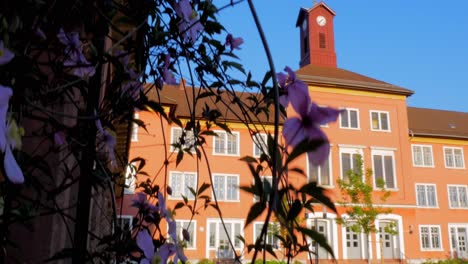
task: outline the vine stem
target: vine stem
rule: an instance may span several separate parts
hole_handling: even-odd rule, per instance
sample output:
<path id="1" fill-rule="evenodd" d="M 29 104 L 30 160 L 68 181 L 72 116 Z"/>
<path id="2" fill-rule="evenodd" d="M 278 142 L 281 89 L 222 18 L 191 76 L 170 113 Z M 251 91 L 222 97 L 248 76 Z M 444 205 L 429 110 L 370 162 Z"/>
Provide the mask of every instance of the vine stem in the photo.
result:
<path id="1" fill-rule="evenodd" d="M 249 7 L 262 42 L 268 61 L 272 77 L 274 93 L 274 134 L 272 160 L 272 184 L 273 190 L 270 195 L 269 206 L 266 218 L 263 226 L 261 232 L 260 237 L 266 236 L 269 220 L 271 216 L 273 210 L 273 206 L 275 206 L 276 195 L 278 191 L 277 158 L 278 152 L 276 151 L 278 147 L 279 131 L 279 92 L 275 68 L 269 46 L 252 0 L 248 0 Z M 252 263 L 256 263 L 255 262 L 258 252 L 257 247 L 252 258 Z"/>

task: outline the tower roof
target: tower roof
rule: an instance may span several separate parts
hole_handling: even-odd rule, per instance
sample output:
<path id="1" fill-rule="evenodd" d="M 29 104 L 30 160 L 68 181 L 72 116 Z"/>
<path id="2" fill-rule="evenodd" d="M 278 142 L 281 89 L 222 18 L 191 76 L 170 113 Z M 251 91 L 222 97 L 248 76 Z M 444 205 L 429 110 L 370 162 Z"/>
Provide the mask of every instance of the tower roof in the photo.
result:
<path id="1" fill-rule="evenodd" d="M 308 14 L 310 11 L 315 9 L 321 6 L 323 7 L 328 11 L 334 16 L 336 15 L 335 11 L 334 11 L 327 5 L 323 2 L 320 2 L 316 4 L 311 8 L 307 9 L 308 8 L 302 8 L 300 9 L 296 23 L 296 27 L 300 26 L 300 24 L 306 14 Z"/>

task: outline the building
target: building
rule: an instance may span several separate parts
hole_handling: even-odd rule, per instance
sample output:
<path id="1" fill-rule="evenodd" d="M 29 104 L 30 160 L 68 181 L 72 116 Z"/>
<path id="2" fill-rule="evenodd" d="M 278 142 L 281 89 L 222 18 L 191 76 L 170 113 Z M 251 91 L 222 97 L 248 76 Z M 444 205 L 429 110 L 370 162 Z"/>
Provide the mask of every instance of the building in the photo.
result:
<path id="1" fill-rule="evenodd" d="M 329 189 L 332 197 L 339 198 L 336 181 L 345 177 L 348 170 L 353 168 L 356 157 L 362 156 L 365 168 L 372 168 L 374 182 L 381 178 L 385 180 L 386 187 L 392 194 L 382 207 L 391 208 L 393 213 L 379 216 L 376 226 L 382 228 L 391 223 L 396 223 L 398 235 L 383 233 L 371 236 L 370 252 L 366 252 L 364 236 L 338 225 L 335 220 L 337 216 L 328 212 L 325 219 L 321 211 L 306 214 L 305 224 L 309 226 L 317 225 L 317 229 L 326 236 L 335 253 L 336 258 L 343 263 L 363 263 L 368 253 L 374 261 L 384 258 L 387 263 L 396 262 L 418 263 L 425 259 L 468 258 L 466 243 L 468 235 L 468 178 L 464 155 L 468 142 L 468 113 L 464 113 L 408 107 L 406 101 L 413 91 L 346 70 L 338 68 L 334 45 L 333 19 L 336 13 L 324 3 L 320 2 L 309 9 L 300 9 L 296 26 L 300 28 L 300 69 L 296 72 L 298 77 L 308 84 L 311 95 L 318 104 L 345 109 L 338 121 L 322 128 L 330 138 L 331 150 L 328 162 L 320 167 L 310 167 L 305 156 L 298 161 L 307 173 L 308 179 L 299 176 L 290 178 L 295 184 L 312 180 Z M 167 123 L 155 114 L 142 112 L 136 115 L 147 124 L 146 131 L 134 127 L 129 158 L 142 157 L 147 159 L 146 171 L 155 182 L 168 183 L 174 191 L 168 202 L 170 207 L 181 201 L 181 194 L 191 197 L 187 186 L 195 186 L 197 177 L 200 182 L 211 182 L 208 175 L 213 174 L 212 180 L 230 236 L 243 235 L 247 241 L 253 241 L 262 225 L 259 221 L 244 228 L 245 218 L 255 198 L 235 187 L 250 184 L 252 180 L 248 167 L 238 159 L 247 155 L 258 156 L 258 149 L 247 130 L 230 115 L 226 119 L 232 131 L 232 136 L 221 130 L 217 131 L 219 137 L 207 137 L 205 156 L 210 160 L 209 168 L 194 158 L 186 158 L 176 166 L 176 155 L 169 143 L 177 140 L 183 132 L 177 125 Z M 225 253 L 226 239 L 217 211 L 209 208 L 193 218 L 189 230 L 192 238 L 185 251 L 190 259 L 214 259 Z M 189 120 L 190 109 L 186 104 L 184 90 L 176 86 L 167 86 L 160 96 L 167 111 L 185 121 Z M 123 201 L 122 219 L 130 219 L 134 212 L 129 203 L 133 197 L 131 189 L 127 189 Z M 190 213 L 181 209 L 176 217 L 181 226 L 187 226 L 190 221 Z M 237 251 L 246 251 L 241 241 L 236 238 L 233 243 Z M 332 258 L 319 248 L 319 257 L 323 262 Z M 310 256 L 300 255 L 297 260 L 306 261 Z M 265 120 L 268 130 L 272 131 L 271 122 Z M 273 245 L 278 245 L 272 235 L 269 239 Z M 244 253 L 244 259 L 248 260 L 252 255 Z M 166 170 L 165 161 L 170 162 Z M 339 213 L 343 213 L 343 208 L 339 208 Z"/>

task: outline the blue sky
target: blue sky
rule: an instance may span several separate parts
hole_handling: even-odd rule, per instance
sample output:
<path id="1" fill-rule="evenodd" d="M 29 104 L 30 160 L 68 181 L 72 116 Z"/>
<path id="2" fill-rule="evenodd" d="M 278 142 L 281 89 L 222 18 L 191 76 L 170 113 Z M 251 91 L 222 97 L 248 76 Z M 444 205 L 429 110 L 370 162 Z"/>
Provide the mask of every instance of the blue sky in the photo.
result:
<path id="1" fill-rule="evenodd" d="M 466 13 L 468 2 L 464 0 L 428 1 L 393 0 L 389 1 L 353 0 L 326 0 L 325 3 L 337 13 L 334 21 L 336 53 L 339 67 L 413 90 L 415 94 L 408 99 L 408 105 L 412 106 L 468 112 L 468 17 Z M 254 3 L 265 31 L 274 59 L 276 70 L 280 71 L 287 65 L 294 69 L 298 69 L 299 55 L 299 29 L 294 27 L 300 7 L 310 8 L 313 0 L 258 0 Z M 245 42 L 238 53 L 246 69 L 250 69 L 257 79 L 261 78 L 267 69 L 267 60 L 247 4 L 245 1 L 238 6 L 222 11 L 220 20 L 234 36 L 242 36 Z M 219 5 L 229 1 L 215 1 Z"/>

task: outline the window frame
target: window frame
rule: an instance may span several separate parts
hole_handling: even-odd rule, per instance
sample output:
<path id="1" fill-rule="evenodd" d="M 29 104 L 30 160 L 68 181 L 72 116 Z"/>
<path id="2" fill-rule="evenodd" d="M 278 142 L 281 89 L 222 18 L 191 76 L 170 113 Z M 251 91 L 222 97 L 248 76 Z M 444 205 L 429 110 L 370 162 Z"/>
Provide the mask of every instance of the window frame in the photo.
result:
<path id="1" fill-rule="evenodd" d="M 268 135 L 265 133 L 257 133 L 252 136 L 253 146 L 253 157 L 258 158 L 262 155 L 256 155 L 256 152 L 258 149 L 261 154 L 263 150 L 258 147 L 260 145 L 261 147 L 261 142 L 257 142 L 257 136 L 260 136 L 262 139 L 266 148 L 264 153 L 268 155 L 268 145 L 267 147 Z M 256 144 L 258 143 L 258 145 Z"/>
<path id="2" fill-rule="evenodd" d="M 465 169 L 465 163 L 464 156 L 463 147 L 457 147 L 447 146 L 443 146 L 444 160 L 445 169 L 446 168 L 451 169 Z M 455 150 L 460 150 L 461 152 L 461 157 L 462 165 L 461 167 L 457 166 L 456 167 L 455 156 Z M 446 150 L 449 150 L 450 148 L 451 152 L 451 153 L 453 161 L 453 166 L 447 166 L 447 161 Z"/>
<path id="3" fill-rule="evenodd" d="M 176 230 L 178 238 L 179 239 L 183 240 L 186 244 L 186 245 L 185 249 L 190 250 L 195 250 L 197 249 L 196 244 L 197 246 L 196 237 L 197 230 L 196 227 L 196 220 L 178 219 L 176 219 L 176 226 L 179 222 L 180 223 L 182 224 L 182 228 L 177 233 L 177 227 Z M 193 234 L 189 232 L 192 242 L 194 244 L 189 246 L 189 242 L 185 241 L 183 238 L 182 229 L 183 231 L 184 225 L 185 224 L 187 224 L 187 226 L 190 222 L 190 227 L 194 226 L 193 227 Z"/>
<path id="4" fill-rule="evenodd" d="M 267 234 L 266 241 L 267 239 L 266 245 L 271 245 L 274 251 L 282 249 L 281 248 L 281 244 L 279 239 L 273 234 L 271 235 L 271 239 L 277 240 L 275 244 L 269 243 L 268 242 L 268 237 L 269 239 L 268 233 L 270 229 L 270 227 L 272 227 L 276 226 L 276 228 L 280 229 L 280 225 L 279 222 L 269 222 L 268 225 Z M 254 244 L 256 243 L 258 236 L 257 231 L 260 232 L 263 227 L 263 225 L 266 223 L 259 221 L 254 221 L 253 224 L 253 240 L 252 240 Z M 257 225 L 261 225 L 260 229 L 259 231 Z"/>
<path id="5" fill-rule="evenodd" d="M 448 184 L 447 187 L 447 191 L 449 206 L 450 209 L 462 209 L 460 210 L 468 209 L 468 185 L 456 184 Z M 451 186 L 452 188 L 456 188 L 457 194 L 457 200 L 458 206 L 453 206 L 452 203 L 450 191 Z M 461 203 L 459 188 L 464 188 L 465 190 L 465 206 L 462 206 Z"/>
<path id="6" fill-rule="evenodd" d="M 369 111 L 370 119 L 370 127 L 371 131 L 378 132 L 391 132 L 391 129 L 390 114 L 388 111 L 376 110 L 371 110 Z M 379 127 L 378 129 L 374 129 L 373 126 L 373 119 L 372 114 L 375 113 L 378 115 L 378 123 Z M 389 129 L 382 129 L 382 121 L 381 114 L 386 114 L 387 116 L 387 128 Z"/>
<path id="7" fill-rule="evenodd" d="M 416 204 L 416 206 L 420 208 L 437 209 L 439 208 L 437 190 L 437 185 L 432 183 L 415 183 Z M 435 201 L 435 206 L 429 205 L 429 203 L 427 188 L 428 186 L 432 186 L 434 187 Z M 426 203 L 426 205 L 420 205 L 419 197 L 418 188 L 419 185 L 424 186 L 424 191 Z"/>
<path id="8" fill-rule="evenodd" d="M 223 225 L 220 219 L 207 219 L 207 223 L 206 228 L 207 229 L 206 236 L 206 250 L 209 251 L 214 250 L 218 250 L 219 246 L 219 225 Z M 229 234 L 230 238 L 234 241 L 232 241 L 234 245 L 234 250 L 240 250 L 244 249 L 244 243 L 239 238 L 239 246 L 237 247 L 236 248 L 235 243 L 236 237 L 231 235 L 235 235 L 235 225 L 240 223 L 240 227 L 239 234 L 244 237 L 244 220 L 242 219 L 223 219 L 224 223 L 228 223 L 232 225 L 231 228 L 232 234 Z M 211 247 L 210 243 L 211 223 L 215 223 L 215 236 L 214 238 L 215 242 L 215 246 Z"/>
<path id="9" fill-rule="evenodd" d="M 212 154 L 218 156 L 240 156 L 240 133 L 237 131 L 231 131 L 232 136 L 236 136 L 237 140 L 236 148 L 238 153 L 232 154 L 227 153 L 228 147 L 228 135 L 230 135 L 228 132 L 221 130 L 214 130 L 213 132 L 217 134 L 217 136 L 213 136 L 213 150 Z M 223 147 L 224 151 L 225 152 L 221 153 L 216 152 L 216 139 L 220 137 L 223 133 L 225 138 L 224 149 Z"/>
<path id="10" fill-rule="evenodd" d="M 178 150 L 173 146 L 173 144 L 178 143 L 180 138 L 175 139 L 174 136 L 174 131 L 177 130 L 182 132 L 181 134 L 181 136 L 184 130 L 186 134 L 185 140 L 190 138 L 190 133 L 192 136 L 191 135 L 193 143 L 193 144 L 195 143 L 195 139 L 192 130 L 185 130 L 179 127 L 171 127 L 171 135 L 170 148 L 170 152 L 174 152 Z M 196 145 L 193 145 L 192 148 L 190 150 L 191 153 L 196 153 L 195 146 Z M 187 148 L 188 146 L 188 144 L 187 143 L 182 146 L 183 148 Z"/>
<path id="11" fill-rule="evenodd" d="M 126 169 L 124 185 L 125 184 L 124 190 L 124 194 L 135 194 L 136 184 L 137 178 L 136 180 L 137 171 L 137 167 L 135 162 L 130 162 L 132 163 L 127 164 Z M 125 187 L 128 186 L 130 187 Z"/>
<path id="12" fill-rule="evenodd" d="M 416 144 L 411 144 L 412 162 L 414 167 L 418 167 L 433 168 L 435 167 L 434 160 L 433 149 L 432 145 Z M 415 154 L 414 147 L 418 147 L 421 149 L 422 161 L 422 165 L 419 165 L 415 163 Z M 424 148 L 428 148 L 430 149 L 431 161 L 432 164 L 430 165 L 426 165 L 425 162 Z"/>
<path id="13" fill-rule="evenodd" d="M 225 197 L 221 198 L 217 195 L 217 197 L 216 195 L 217 201 L 224 202 L 240 202 L 240 192 L 238 187 L 240 186 L 240 175 L 238 174 L 218 173 L 213 173 L 212 176 L 213 185 L 214 185 L 212 189 L 212 196 L 214 200 L 214 193 L 216 192 L 215 187 L 216 189 L 215 182 L 215 177 L 219 177 L 222 176 L 225 178 L 224 181 L 224 196 Z M 227 177 L 236 177 L 237 181 L 236 193 L 237 199 L 235 200 L 228 200 L 227 197 L 228 185 L 227 181 Z"/>
<path id="14" fill-rule="evenodd" d="M 332 156 L 332 150 L 330 147 L 330 150 L 328 158 L 328 163 L 329 181 L 330 185 L 326 185 L 322 184 L 322 177 L 321 173 L 322 169 L 322 165 L 318 165 L 318 171 L 317 184 L 325 188 L 334 188 L 334 183 L 333 179 L 334 179 L 333 175 Z M 309 161 L 309 156 L 307 152 L 306 156 L 306 160 L 307 178 L 308 182 L 311 182 L 310 169 L 311 171 L 311 165 Z M 341 153 L 340 155 L 340 162 L 341 160 Z"/>
<path id="15" fill-rule="evenodd" d="M 443 251 L 443 245 L 441 229 L 440 225 L 419 225 L 419 230 L 420 250 L 423 251 Z M 429 238 L 429 242 L 430 246 L 429 248 L 425 248 L 423 247 L 422 228 L 428 228 L 429 232 L 428 234 Z M 439 246 L 441 247 L 435 248 L 434 249 L 432 238 L 432 228 L 437 228 L 438 230 L 438 234 Z"/>
<path id="16" fill-rule="evenodd" d="M 167 196 L 169 200 L 183 200 L 182 195 L 183 195 L 189 200 L 195 200 L 195 197 L 191 197 L 191 192 L 187 195 L 184 193 L 185 187 L 190 186 L 186 184 L 185 174 L 193 174 L 194 178 L 194 181 L 192 185 L 194 190 L 196 190 L 197 176 L 198 176 L 196 172 L 182 171 L 169 171 L 169 186 L 171 186 L 172 190 L 172 194 Z M 173 175 L 177 173 L 178 174 L 182 174 L 182 182 L 180 185 L 182 189 L 180 190 L 176 190 L 175 186 L 173 183 Z M 174 195 L 176 192 L 180 194 L 179 196 Z"/>
<path id="17" fill-rule="evenodd" d="M 136 122 L 132 122 L 131 137 L 131 142 L 138 142 L 139 140 L 138 134 L 139 130 L 139 126 Z M 139 120 L 139 113 L 135 112 L 133 117 L 134 119 Z"/>
<path id="18" fill-rule="evenodd" d="M 124 226 L 121 226 L 119 225 L 123 223 L 122 220 L 127 219 L 129 222 L 129 228 L 130 232 L 132 230 L 133 220 L 134 217 L 131 215 L 125 215 L 117 214 L 116 221 L 117 219 L 118 225 L 118 226 L 122 228 L 123 231 Z"/>
<path id="19" fill-rule="evenodd" d="M 358 154 L 361 156 L 362 162 L 362 167 L 363 171 L 362 180 L 365 180 L 365 176 L 364 169 L 365 168 L 363 147 L 340 147 L 339 150 L 340 173 L 340 179 L 343 180 L 344 180 L 343 170 L 342 157 L 342 153 L 351 154 L 351 159 L 353 154 Z M 351 169 L 353 169 L 354 163 L 352 159 L 350 164 L 351 166 L 350 170 Z"/>
<path id="20" fill-rule="evenodd" d="M 384 189 L 394 191 L 398 190 L 398 186 L 397 179 L 396 170 L 395 151 L 391 150 L 380 149 L 376 148 L 377 149 L 371 149 L 372 170 L 372 174 L 373 184 L 375 189 L 382 189 L 377 186 L 375 175 L 376 168 L 375 170 L 375 160 L 374 156 L 391 156 L 392 160 L 392 165 L 393 177 L 394 187 L 388 187 L 387 184 L 385 172 L 385 165 L 383 162 L 383 169 L 382 167 L 383 177 L 385 182 Z M 383 158 L 382 161 L 384 162 Z"/>
<path id="21" fill-rule="evenodd" d="M 346 108 L 339 108 L 346 111 L 342 111 L 339 115 L 339 128 L 341 129 L 360 130 L 360 116 L 359 109 L 357 108 L 352 108 L 344 107 Z M 357 127 L 351 127 L 351 118 L 350 111 L 354 111 L 356 112 L 357 120 Z M 348 127 L 342 126 L 342 123 L 343 113 L 346 113 L 348 121 Z"/>
<path id="22" fill-rule="evenodd" d="M 262 181 L 263 184 L 265 180 L 268 179 L 268 181 L 272 187 L 272 178 L 274 178 L 270 175 L 265 175 L 267 176 L 260 176 L 260 178 Z M 254 203 L 260 201 L 260 197 L 256 195 L 253 195 L 253 199 Z M 255 180 L 253 178 L 253 184 L 255 184 Z M 267 202 L 269 199 L 268 197 Z M 264 186 L 265 185 L 261 186 L 264 187 Z"/>

